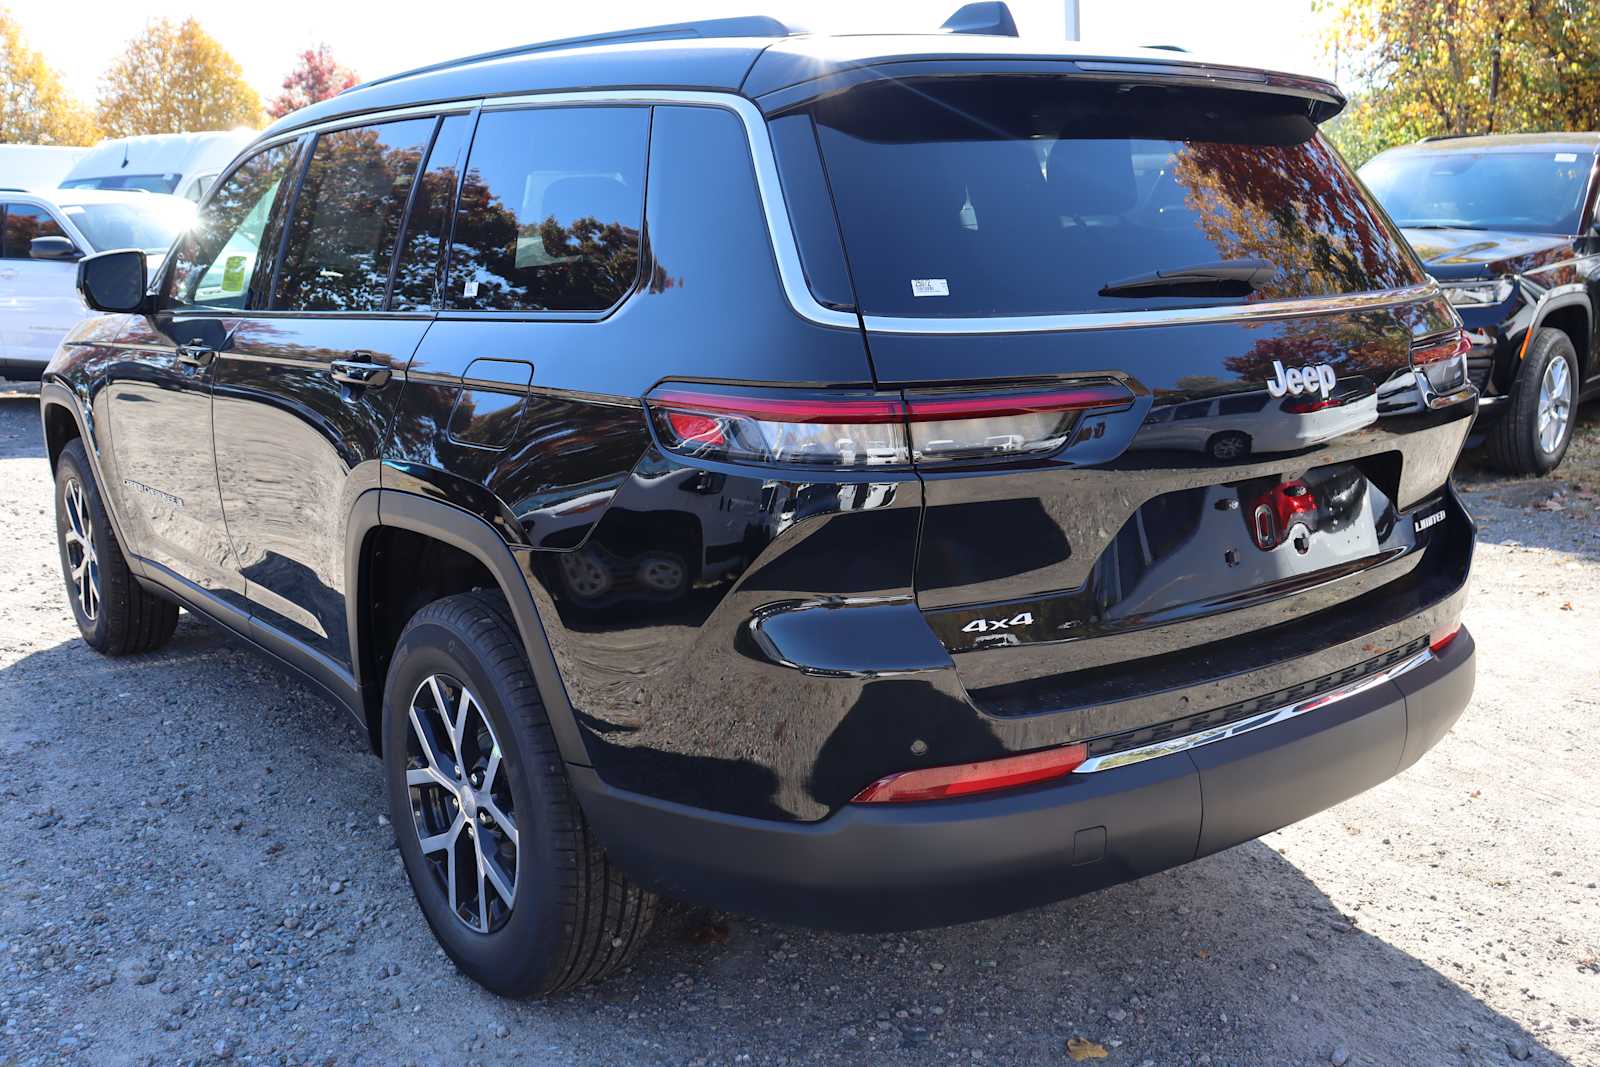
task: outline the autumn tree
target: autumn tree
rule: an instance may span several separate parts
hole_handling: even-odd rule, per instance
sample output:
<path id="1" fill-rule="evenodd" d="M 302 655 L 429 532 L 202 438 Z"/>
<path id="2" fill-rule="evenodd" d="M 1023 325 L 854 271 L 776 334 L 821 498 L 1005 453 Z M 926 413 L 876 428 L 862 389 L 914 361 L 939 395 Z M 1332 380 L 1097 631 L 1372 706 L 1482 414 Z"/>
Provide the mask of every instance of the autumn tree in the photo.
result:
<path id="1" fill-rule="evenodd" d="M 107 136 L 214 130 L 260 125 L 263 116 L 259 97 L 245 80 L 239 63 L 192 18 L 176 24 L 164 18 L 151 22 L 103 76 L 99 98 L 99 123 Z"/>
<path id="2" fill-rule="evenodd" d="M 327 99 L 356 84 L 359 80 L 355 72 L 339 64 L 333 57 L 327 45 L 323 44 L 314 49 L 305 50 L 299 56 L 295 65 L 281 83 L 283 91 L 268 104 L 267 109 L 272 117 L 277 118 L 321 100 Z"/>
<path id="3" fill-rule="evenodd" d="M 15 20 L 6 9 L 0 7 L 0 142 L 53 145 L 92 145 L 98 138 L 92 117 L 69 96 L 55 73 L 38 53 L 27 47 Z"/>
<path id="4" fill-rule="evenodd" d="M 1357 92 L 1349 112 L 1330 125 L 1329 133 L 1350 161 L 1358 164 L 1384 148 L 1428 136 L 1551 130 L 1588 130 L 1600 127 L 1600 18 L 1594 0 L 1321 0 L 1321 9 L 1330 15 L 1324 43 L 1351 73 Z"/>

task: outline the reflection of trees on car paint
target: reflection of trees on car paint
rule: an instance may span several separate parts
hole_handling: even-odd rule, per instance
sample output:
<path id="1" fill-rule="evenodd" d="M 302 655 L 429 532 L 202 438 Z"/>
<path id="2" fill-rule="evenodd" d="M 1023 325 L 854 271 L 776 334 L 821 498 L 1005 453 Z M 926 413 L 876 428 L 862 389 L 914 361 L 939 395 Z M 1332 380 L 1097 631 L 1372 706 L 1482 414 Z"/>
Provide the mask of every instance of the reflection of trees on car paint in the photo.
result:
<path id="1" fill-rule="evenodd" d="M 285 255 L 273 307 L 309 310 L 377 310 L 383 306 L 398 231 L 413 181 L 435 124 L 431 117 L 320 134 L 295 203 Z"/>

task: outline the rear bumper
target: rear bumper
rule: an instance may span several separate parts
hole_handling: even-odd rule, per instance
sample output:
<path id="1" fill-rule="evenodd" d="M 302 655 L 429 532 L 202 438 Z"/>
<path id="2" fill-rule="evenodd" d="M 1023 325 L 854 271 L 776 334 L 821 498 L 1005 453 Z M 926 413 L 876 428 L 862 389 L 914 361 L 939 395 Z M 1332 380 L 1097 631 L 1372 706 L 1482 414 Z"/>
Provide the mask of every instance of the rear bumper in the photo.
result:
<path id="1" fill-rule="evenodd" d="M 607 787 L 591 768 L 571 767 L 572 780 L 587 818 L 615 861 L 645 886 L 688 900 L 783 921 L 847 930 L 911 929 L 980 919 L 1063 899 L 1185 863 L 1297 821 L 1374 786 L 1412 764 L 1447 732 L 1470 700 L 1474 679 L 1475 643 L 1465 630 L 1442 653 L 1391 680 L 1284 722 L 1162 758 L 984 798 L 876 807 L 851 804 L 819 823 L 795 824 L 725 815 Z"/>

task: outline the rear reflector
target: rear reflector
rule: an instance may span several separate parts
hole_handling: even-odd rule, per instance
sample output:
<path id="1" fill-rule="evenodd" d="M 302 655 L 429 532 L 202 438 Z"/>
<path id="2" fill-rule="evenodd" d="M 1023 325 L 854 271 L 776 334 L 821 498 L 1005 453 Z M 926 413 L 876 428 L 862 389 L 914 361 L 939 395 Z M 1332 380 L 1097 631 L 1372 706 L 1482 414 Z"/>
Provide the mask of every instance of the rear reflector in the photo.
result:
<path id="1" fill-rule="evenodd" d="M 645 397 L 660 439 L 667 450 L 701 458 L 781 464 L 822 465 L 846 468 L 957 460 L 991 459 L 1050 453 L 1065 445 L 1083 412 L 1111 413 L 1131 407 L 1135 395 L 1118 382 L 1096 381 L 1078 384 L 1004 389 L 898 393 L 832 392 L 703 388 L 665 386 Z"/>
<path id="2" fill-rule="evenodd" d="M 1430 635 L 1430 650 L 1435 655 L 1439 655 L 1452 644 L 1461 631 L 1461 623 L 1458 621 L 1435 629 Z"/>
<path id="3" fill-rule="evenodd" d="M 1076 744 L 993 760 L 902 772 L 881 778 L 860 791 L 852 800 L 856 803 L 888 803 L 939 800 L 1019 787 L 1066 776 L 1087 759 L 1087 746 Z"/>

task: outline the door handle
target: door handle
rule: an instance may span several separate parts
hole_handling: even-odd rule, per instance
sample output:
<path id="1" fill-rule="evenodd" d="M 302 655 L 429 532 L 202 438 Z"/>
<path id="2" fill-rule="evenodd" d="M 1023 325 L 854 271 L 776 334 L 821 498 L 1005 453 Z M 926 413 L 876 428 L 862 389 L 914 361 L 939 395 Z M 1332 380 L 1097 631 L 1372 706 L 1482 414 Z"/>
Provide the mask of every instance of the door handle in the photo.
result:
<path id="1" fill-rule="evenodd" d="M 389 367 L 372 362 L 368 359 L 343 359 L 331 361 L 329 375 L 336 381 L 353 388 L 372 389 L 382 388 L 390 380 L 391 372 Z"/>
<path id="2" fill-rule="evenodd" d="M 201 344 L 180 344 L 176 350 L 176 358 L 178 363 L 187 366 L 202 368 L 208 366 L 216 355 L 215 349 Z"/>

